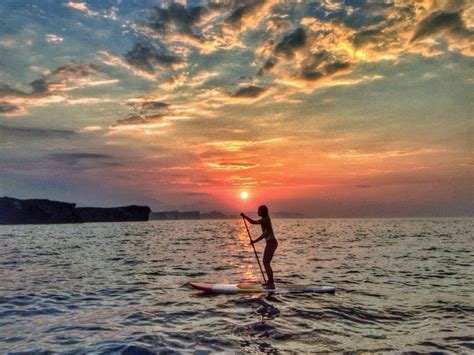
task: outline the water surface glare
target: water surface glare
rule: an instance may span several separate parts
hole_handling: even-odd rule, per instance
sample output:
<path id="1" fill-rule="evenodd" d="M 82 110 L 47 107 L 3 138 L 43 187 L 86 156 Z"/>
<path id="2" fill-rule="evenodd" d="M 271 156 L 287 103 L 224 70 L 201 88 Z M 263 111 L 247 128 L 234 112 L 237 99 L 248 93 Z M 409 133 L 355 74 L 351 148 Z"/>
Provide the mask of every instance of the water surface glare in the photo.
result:
<path id="1" fill-rule="evenodd" d="M 242 280 L 259 280 L 260 273 L 241 220 L 203 221 L 159 221 L 153 222 L 56 225 L 0 226 L 0 352 L 39 352 L 43 351 L 113 353 L 195 352 L 234 351 L 238 352 L 405 351 L 428 352 L 438 351 L 463 353 L 474 352 L 474 234 L 474 218 L 453 219 L 329 219 L 273 220 L 279 244 L 273 263 L 277 284 L 281 286 L 304 285 L 331 285 L 337 288 L 336 294 L 207 295 L 191 290 L 185 285 L 187 281 L 235 282 Z"/>

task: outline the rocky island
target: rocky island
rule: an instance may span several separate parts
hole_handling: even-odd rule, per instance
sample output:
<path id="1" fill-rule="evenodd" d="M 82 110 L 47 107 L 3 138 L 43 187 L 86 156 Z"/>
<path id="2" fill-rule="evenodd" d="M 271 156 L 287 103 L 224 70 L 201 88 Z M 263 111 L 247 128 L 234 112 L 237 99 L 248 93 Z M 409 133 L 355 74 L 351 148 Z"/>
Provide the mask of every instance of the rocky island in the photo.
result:
<path id="1" fill-rule="evenodd" d="M 149 206 L 138 206 L 134 205 L 110 208 L 103 208 L 87 207 L 77 208 L 75 203 L 69 203 L 44 199 L 28 199 L 24 200 L 7 197 L 2 197 L 0 200 L 0 224 L 48 224 L 71 223 L 100 222 L 148 221 L 150 210 Z"/>

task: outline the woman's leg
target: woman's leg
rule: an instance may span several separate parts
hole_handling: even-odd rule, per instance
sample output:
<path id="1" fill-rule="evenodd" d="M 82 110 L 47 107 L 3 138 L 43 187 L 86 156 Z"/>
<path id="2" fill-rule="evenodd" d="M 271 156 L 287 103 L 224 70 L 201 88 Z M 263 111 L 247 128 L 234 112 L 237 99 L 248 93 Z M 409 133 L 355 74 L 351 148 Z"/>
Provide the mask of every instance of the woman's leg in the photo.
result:
<path id="1" fill-rule="evenodd" d="M 270 264 L 276 249 L 278 245 L 278 244 L 275 239 L 274 241 L 267 242 L 267 244 L 264 251 L 263 262 L 264 266 L 268 279 L 268 284 L 272 285 L 273 283 L 274 285 L 273 272 Z"/>

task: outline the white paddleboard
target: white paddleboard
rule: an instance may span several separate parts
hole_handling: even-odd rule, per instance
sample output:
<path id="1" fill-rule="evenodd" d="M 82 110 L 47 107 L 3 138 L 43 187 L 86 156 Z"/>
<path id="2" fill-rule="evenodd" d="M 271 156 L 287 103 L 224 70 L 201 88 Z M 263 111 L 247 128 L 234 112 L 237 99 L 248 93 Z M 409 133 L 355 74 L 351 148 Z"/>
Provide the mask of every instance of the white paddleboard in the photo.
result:
<path id="1" fill-rule="evenodd" d="M 190 282 L 187 282 L 189 286 L 195 289 L 210 293 L 223 293 L 227 294 L 244 293 L 335 293 L 335 287 L 328 286 L 314 287 L 302 286 L 304 287 L 293 287 L 283 288 L 279 287 L 272 289 L 267 289 L 256 283 L 250 283 L 246 282 L 234 284 L 220 283 L 191 282 Z"/>

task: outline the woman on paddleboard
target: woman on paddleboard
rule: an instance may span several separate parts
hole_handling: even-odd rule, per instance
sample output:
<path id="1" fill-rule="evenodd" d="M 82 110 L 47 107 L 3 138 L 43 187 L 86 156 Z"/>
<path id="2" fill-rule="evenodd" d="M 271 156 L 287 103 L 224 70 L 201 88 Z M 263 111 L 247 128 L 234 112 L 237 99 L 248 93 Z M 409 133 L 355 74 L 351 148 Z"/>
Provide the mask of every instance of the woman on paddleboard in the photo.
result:
<path id="1" fill-rule="evenodd" d="M 252 224 L 260 224 L 262 229 L 262 235 L 256 239 L 251 241 L 252 244 L 256 243 L 261 240 L 265 238 L 266 246 L 264 252 L 263 262 L 264 266 L 268 279 L 268 281 L 264 285 L 265 288 L 275 288 L 272 268 L 270 264 L 278 244 L 274 234 L 267 206 L 261 205 L 258 209 L 257 213 L 260 218 L 259 220 L 254 220 L 243 213 L 240 215 Z"/>

